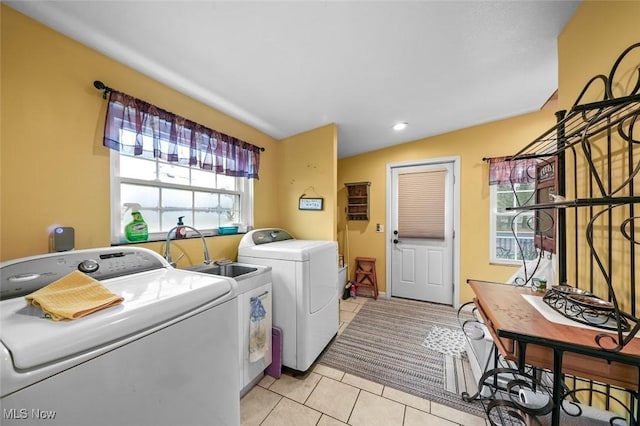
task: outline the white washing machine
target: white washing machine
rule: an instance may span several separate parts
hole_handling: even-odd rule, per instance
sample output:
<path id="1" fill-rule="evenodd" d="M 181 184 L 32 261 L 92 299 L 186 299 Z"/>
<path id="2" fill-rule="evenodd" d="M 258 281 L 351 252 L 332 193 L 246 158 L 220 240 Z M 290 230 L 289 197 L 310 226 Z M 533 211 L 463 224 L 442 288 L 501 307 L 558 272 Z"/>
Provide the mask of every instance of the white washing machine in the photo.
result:
<path id="1" fill-rule="evenodd" d="M 283 345 L 282 365 L 298 371 L 306 371 L 337 333 L 339 324 L 339 306 L 336 292 L 338 277 L 338 250 L 337 243 L 333 241 L 307 240 L 297 240 L 287 231 L 272 228 L 252 230 L 242 238 L 238 250 L 238 260 L 245 263 L 271 266 L 273 283 L 273 325 L 281 328 Z"/>
<path id="2" fill-rule="evenodd" d="M 144 248 L 105 248 L 73 251 L 26 258 L 0 263 L 0 384 L 0 409 L 3 425 L 139 425 L 236 425 L 240 424 L 238 361 L 238 312 L 235 280 L 174 269 L 158 254 Z M 27 304 L 23 296 L 56 280 L 77 269 L 97 279 L 112 292 L 125 298 L 123 303 L 72 321 L 54 321 L 44 318 L 41 309 Z"/>

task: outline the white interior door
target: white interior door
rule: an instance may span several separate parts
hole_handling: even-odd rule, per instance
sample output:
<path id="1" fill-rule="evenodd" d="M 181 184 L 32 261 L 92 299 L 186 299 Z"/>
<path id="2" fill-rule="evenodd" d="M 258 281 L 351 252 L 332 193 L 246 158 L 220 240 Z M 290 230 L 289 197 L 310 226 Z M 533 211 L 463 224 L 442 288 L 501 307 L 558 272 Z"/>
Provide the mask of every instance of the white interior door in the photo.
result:
<path id="1" fill-rule="evenodd" d="M 404 166 L 391 168 L 391 223 L 392 228 L 391 251 L 391 295 L 393 296 L 453 305 L 453 212 L 453 188 L 454 184 L 453 163 Z"/>

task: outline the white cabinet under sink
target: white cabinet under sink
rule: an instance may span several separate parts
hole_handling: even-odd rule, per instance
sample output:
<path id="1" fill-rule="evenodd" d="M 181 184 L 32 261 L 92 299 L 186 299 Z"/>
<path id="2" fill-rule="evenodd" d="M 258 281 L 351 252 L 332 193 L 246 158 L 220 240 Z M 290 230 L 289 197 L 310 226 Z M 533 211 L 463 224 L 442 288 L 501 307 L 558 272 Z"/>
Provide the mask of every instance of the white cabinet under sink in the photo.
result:
<path id="1" fill-rule="evenodd" d="M 272 362 L 272 289 L 271 268 L 264 268 L 268 270 L 256 276 L 250 277 L 246 280 L 236 278 L 239 292 L 238 299 L 239 306 L 238 313 L 239 318 L 240 372 L 241 395 L 245 394 L 251 387 L 263 377 L 264 371 Z M 267 348 L 263 357 L 251 363 L 249 352 L 251 323 L 251 298 L 258 298 L 266 311 L 265 318 L 261 321 L 265 333 Z"/>

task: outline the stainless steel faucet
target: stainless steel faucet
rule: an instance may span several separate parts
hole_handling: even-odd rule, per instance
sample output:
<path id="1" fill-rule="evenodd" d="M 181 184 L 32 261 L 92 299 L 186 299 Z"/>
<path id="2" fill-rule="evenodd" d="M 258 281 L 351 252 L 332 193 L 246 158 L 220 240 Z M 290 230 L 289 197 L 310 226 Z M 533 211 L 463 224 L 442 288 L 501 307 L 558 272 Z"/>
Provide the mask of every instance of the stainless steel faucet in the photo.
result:
<path id="1" fill-rule="evenodd" d="M 205 239 L 201 232 L 195 228 L 187 225 L 180 225 L 174 227 L 168 231 L 166 239 L 165 255 L 165 259 L 174 267 L 176 266 L 176 263 L 172 261 L 170 250 L 171 233 L 175 231 L 177 228 L 182 227 L 190 229 L 194 231 L 201 238 L 203 243 L 204 257 L 204 264 L 210 264 L 211 262 L 210 256 L 208 250 Z"/>

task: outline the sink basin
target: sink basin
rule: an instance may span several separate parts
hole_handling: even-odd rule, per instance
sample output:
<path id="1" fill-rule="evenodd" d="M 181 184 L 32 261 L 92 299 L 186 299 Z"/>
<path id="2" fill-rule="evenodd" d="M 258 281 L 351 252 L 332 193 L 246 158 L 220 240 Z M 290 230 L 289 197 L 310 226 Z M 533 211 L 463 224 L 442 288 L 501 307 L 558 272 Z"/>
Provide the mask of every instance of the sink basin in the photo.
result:
<path id="1" fill-rule="evenodd" d="M 257 267 L 248 266 L 235 263 L 225 265 L 221 265 L 209 264 L 210 265 L 203 264 L 186 267 L 185 269 L 197 272 L 234 278 L 240 277 L 244 275 L 249 274 L 258 270 Z"/>

